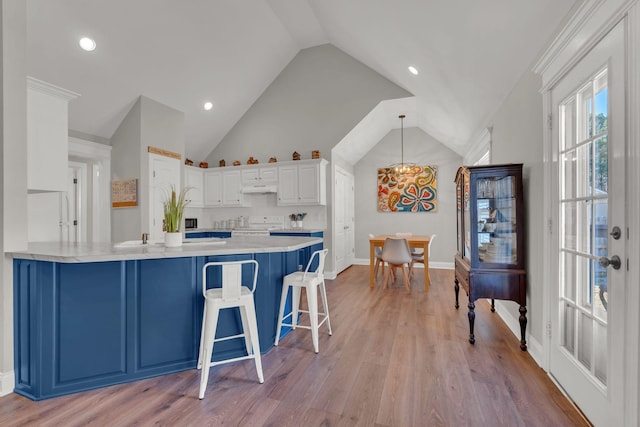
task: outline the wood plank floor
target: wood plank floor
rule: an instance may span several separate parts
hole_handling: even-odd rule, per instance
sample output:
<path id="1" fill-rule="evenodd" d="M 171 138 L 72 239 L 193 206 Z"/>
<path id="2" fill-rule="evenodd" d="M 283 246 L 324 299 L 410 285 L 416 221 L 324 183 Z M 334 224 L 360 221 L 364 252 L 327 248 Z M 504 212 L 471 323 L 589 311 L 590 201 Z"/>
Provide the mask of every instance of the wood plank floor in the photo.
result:
<path id="1" fill-rule="evenodd" d="M 432 285 L 428 293 L 424 293 L 422 269 L 416 271 L 410 294 L 405 293 L 400 278 L 389 290 L 368 289 L 368 266 L 353 266 L 326 284 L 334 336 L 321 333 L 319 354 L 314 354 L 309 330 L 299 329 L 292 332 L 263 357 L 265 384 L 258 384 L 253 361 L 248 361 L 212 368 L 205 400 L 198 400 L 199 371 L 194 370 L 38 402 L 34 402 L 14 394 L 0 398 L 0 426 L 223 426 L 583 426 L 588 425 L 527 353 L 519 351 L 519 342 L 484 301 L 477 304 L 476 346 L 469 345 L 466 309 L 454 310 L 453 271 L 431 270 Z"/>

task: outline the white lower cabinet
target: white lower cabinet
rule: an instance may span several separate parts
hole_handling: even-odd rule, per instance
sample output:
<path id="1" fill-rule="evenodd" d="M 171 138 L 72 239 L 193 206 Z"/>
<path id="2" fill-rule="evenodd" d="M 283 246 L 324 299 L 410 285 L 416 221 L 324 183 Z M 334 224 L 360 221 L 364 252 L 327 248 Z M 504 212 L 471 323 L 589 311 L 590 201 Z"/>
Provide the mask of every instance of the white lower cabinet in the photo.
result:
<path id="1" fill-rule="evenodd" d="M 222 205 L 222 172 L 215 170 L 206 170 L 204 173 L 204 207 L 216 207 Z"/>
<path id="2" fill-rule="evenodd" d="M 186 198 L 189 202 L 189 207 L 204 207 L 204 198 L 203 194 L 204 186 L 204 173 L 203 169 L 189 166 L 184 166 L 184 180 L 185 186 L 189 188 L 189 190 L 186 195 Z"/>
<path id="3" fill-rule="evenodd" d="M 278 167 L 278 205 L 284 206 L 291 205 L 326 205 L 326 166 L 328 162 L 323 159 L 318 160 L 298 161 L 295 164 Z"/>

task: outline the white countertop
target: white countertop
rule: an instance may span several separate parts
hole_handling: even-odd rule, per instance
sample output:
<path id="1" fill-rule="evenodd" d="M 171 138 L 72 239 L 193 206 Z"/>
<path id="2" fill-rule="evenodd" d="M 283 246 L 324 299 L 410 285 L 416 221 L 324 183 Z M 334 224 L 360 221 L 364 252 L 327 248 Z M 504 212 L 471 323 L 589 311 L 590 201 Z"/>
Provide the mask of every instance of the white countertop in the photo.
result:
<path id="1" fill-rule="evenodd" d="M 234 254 L 281 252 L 288 252 L 324 242 L 322 238 L 314 237 L 280 236 L 242 236 L 222 239 L 209 239 L 205 242 L 194 239 L 187 239 L 180 248 L 168 248 L 160 243 L 135 246 L 123 246 L 111 243 L 68 243 L 46 242 L 30 242 L 26 251 L 12 252 L 6 253 L 14 258 L 69 263 L 112 261 L 143 259 L 154 259 Z"/>

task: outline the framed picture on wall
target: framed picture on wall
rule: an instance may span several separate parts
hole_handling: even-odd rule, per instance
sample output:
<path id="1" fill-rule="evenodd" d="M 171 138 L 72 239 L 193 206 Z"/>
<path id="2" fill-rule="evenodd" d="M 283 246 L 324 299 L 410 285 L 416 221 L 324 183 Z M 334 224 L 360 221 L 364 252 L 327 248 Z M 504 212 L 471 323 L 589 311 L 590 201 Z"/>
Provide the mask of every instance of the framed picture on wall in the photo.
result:
<path id="1" fill-rule="evenodd" d="M 378 212 L 435 212 L 437 208 L 437 166 L 430 165 L 426 166 L 410 166 L 406 171 L 400 172 L 393 168 L 387 167 L 378 169 L 378 177 L 377 181 L 378 191 L 378 196 L 377 200 Z"/>

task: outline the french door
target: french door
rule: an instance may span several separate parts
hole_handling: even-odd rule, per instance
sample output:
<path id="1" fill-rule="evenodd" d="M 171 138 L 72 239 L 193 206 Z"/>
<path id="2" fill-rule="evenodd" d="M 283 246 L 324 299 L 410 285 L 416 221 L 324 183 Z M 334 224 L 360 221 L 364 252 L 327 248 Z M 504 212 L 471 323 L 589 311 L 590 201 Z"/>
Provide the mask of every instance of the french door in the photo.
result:
<path id="1" fill-rule="evenodd" d="M 620 22 L 560 80 L 551 93 L 553 117 L 554 203 L 558 227 L 554 227 L 553 241 L 558 244 L 552 265 L 554 279 L 551 286 L 551 331 L 549 369 L 551 374 L 595 426 L 615 426 L 623 424 L 624 379 L 623 372 L 626 269 L 625 165 L 625 71 L 624 22 Z"/>

